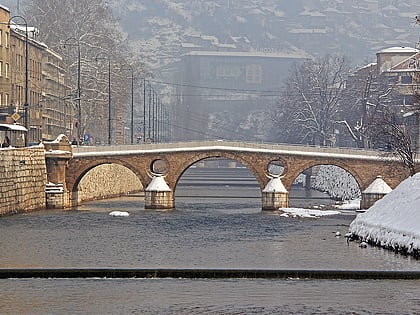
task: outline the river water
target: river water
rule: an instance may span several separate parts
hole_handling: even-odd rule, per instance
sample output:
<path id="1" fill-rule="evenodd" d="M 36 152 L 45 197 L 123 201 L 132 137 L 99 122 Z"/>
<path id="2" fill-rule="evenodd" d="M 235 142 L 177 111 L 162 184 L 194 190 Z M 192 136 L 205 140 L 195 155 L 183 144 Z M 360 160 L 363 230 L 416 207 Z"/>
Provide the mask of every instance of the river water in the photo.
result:
<path id="1" fill-rule="evenodd" d="M 260 192 L 254 181 L 240 171 L 230 174 L 226 182 L 226 171 L 204 174 L 202 170 L 192 170 L 181 179 L 175 194 L 176 211 L 145 211 L 142 196 L 135 196 L 92 202 L 71 211 L 49 210 L 0 218 L 0 268 L 58 268 L 65 267 L 86 268 L 105 267 L 128 268 L 305 269 L 360 270 L 420 270 L 420 261 L 374 247 L 360 248 L 356 242 L 347 243 L 344 237 L 336 237 L 336 232 L 346 233 L 355 213 L 351 211 L 343 211 L 340 215 L 311 219 L 286 218 L 275 212 L 262 212 Z M 0 279 L 0 314 L 271 314 L 420 314 L 420 282 L 415 280 L 340 280 L 274 279 Z M 324 194 L 295 187 L 291 193 L 291 206 L 311 206 L 333 204 Z M 130 217 L 110 217 L 109 211 L 129 211 Z"/>

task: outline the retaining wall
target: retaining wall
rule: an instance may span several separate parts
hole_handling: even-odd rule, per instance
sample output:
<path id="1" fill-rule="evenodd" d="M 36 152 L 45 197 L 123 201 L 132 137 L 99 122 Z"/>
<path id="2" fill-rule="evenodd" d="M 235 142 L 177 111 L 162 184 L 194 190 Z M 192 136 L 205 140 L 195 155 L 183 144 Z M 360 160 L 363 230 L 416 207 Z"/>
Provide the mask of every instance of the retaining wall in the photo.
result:
<path id="1" fill-rule="evenodd" d="M 0 215 L 25 212 L 36 210 L 45 209 L 46 205 L 45 188 L 47 182 L 47 178 L 45 154 L 44 148 L 35 147 L 29 148 L 14 148 L 0 149 Z"/>

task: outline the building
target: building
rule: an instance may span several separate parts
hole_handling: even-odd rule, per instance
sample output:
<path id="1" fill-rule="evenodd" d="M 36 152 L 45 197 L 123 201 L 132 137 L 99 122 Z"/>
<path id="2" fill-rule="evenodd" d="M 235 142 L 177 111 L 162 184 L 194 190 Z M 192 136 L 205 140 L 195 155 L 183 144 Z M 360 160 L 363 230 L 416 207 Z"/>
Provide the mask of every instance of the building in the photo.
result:
<path id="1" fill-rule="evenodd" d="M 378 68 L 380 75 L 393 78 L 392 82 L 396 82 L 396 88 L 400 96 L 399 101 L 397 105 L 410 135 L 412 144 L 414 150 L 419 150 L 420 138 L 420 127 L 419 123 L 420 109 L 420 89 L 420 52 L 417 48 L 399 47 L 392 47 L 378 52 Z"/>
<path id="2" fill-rule="evenodd" d="M 0 5 L 0 122 L 17 123 L 28 128 L 27 144 L 37 143 L 43 140 L 52 140 L 62 133 L 69 135 L 71 131 L 68 122 L 75 114 L 75 109 L 65 104 L 65 96 L 68 89 L 65 80 L 65 71 L 61 66 L 62 58 L 37 39 L 37 28 L 27 26 L 26 21 L 21 16 L 10 17 L 10 11 L 6 8 Z"/>
<path id="3" fill-rule="evenodd" d="M 180 74 L 179 99 L 172 117 L 173 125 L 173 137 L 177 140 L 224 139 L 259 141 L 266 140 L 266 135 L 262 134 L 260 126 L 267 123 L 266 114 L 275 103 L 280 93 L 282 82 L 288 75 L 290 67 L 293 63 L 301 60 L 305 57 L 273 52 L 203 51 L 192 51 L 183 55 L 181 59 Z"/>

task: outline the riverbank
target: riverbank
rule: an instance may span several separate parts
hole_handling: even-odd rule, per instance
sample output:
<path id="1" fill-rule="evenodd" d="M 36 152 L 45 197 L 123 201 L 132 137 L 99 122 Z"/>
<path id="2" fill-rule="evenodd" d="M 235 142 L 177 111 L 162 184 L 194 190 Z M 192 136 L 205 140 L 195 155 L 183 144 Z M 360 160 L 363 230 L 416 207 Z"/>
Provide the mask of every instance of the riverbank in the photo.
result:
<path id="1" fill-rule="evenodd" d="M 418 258 L 420 253 L 420 173 L 418 173 L 413 176 L 406 179 L 390 193 L 376 203 L 364 213 L 358 214 L 354 221 L 350 224 L 350 232 L 362 240 L 368 243 L 385 248 L 390 249 L 403 254 L 411 255 Z"/>

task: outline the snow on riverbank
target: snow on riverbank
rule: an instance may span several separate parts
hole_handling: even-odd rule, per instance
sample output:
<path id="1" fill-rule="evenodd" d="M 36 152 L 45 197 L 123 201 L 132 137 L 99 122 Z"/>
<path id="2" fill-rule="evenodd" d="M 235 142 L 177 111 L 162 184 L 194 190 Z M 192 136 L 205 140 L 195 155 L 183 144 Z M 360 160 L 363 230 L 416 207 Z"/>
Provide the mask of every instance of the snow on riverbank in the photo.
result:
<path id="1" fill-rule="evenodd" d="M 341 213 L 339 211 L 329 210 L 316 210 L 312 209 L 292 208 L 280 208 L 281 214 L 282 212 L 281 216 L 286 217 L 290 217 L 294 218 L 298 217 L 305 218 L 318 218 L 324 216 L 335 215 Z"/>
<path id="2" fill-rule="evenodd" d="M 350 224 L 350 232 L 367 241 L 384 247 L 393 249 L 398 251 L 403 250 L 411 254 L 420 250 L 420 172 L 404 181 L 390 193 L 376 203 L 364 213 L 358 214 L 354 221 Z"/>

